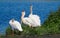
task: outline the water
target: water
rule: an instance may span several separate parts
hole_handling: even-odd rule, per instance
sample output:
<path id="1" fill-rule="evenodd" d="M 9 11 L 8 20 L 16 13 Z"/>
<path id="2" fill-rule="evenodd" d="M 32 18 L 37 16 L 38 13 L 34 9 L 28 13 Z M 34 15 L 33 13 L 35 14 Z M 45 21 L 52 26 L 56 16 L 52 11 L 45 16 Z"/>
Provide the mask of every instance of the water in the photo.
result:
<path id="1" fill-rule="evenodd" d="M 26 3 L 20 2 L 22 3 L 18 2 L 14 3 L 16 2 L 0 2 L 0 34 L 6 33 L 5 32 L 6 29 L 9 25 L 9 20 L 13 18 L 19 21 L 20 21 L 21 14 L 22 10 L 25 10 L 26 12 L 26 16 L 28 16 L 30 12 L 30 4 L 34 5 L 33 6 L 33 14 L 35 14 L 39 15 L 41 19 L 41 23 L 43 23 L 46 18 L 47 18 L 49 13 L 50 13 L 51 9 L 52 11 L 56 11 L 60 5 L 60 3 L 58 2 L 42 2 L 34 3 L 36 2 L 30 3 L 26 2 L 28 3 L 24 2 Z"/>

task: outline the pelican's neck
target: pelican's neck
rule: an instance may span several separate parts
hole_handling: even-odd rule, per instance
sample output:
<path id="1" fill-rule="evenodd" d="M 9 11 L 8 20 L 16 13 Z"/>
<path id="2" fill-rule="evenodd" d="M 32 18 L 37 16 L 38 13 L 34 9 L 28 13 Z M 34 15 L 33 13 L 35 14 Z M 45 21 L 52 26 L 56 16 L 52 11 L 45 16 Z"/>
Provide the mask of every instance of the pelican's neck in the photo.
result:
<path id="1" fill-rule="evenodd" d="M 23 15 L 21 18 L 21 21 L 23 21 L 24 17 Z"/>
<path id="2" fill-rule="evenodd" d="M 23 21 L 24 23 L 24 16 L 25 15 L 21 16 L 21 25 Z"/>
<path id="3" fill-rule="evenodd" d="M 32 6 L 30 6 L 30 14 L 32 14 Z"/>

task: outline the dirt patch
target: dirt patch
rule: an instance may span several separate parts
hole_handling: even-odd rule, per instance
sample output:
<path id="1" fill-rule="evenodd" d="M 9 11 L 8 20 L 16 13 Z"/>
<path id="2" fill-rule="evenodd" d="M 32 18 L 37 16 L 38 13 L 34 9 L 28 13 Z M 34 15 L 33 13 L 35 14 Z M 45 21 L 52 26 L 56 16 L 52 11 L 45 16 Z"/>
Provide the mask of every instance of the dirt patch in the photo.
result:
<path id="1" fill-rule="evenodd" d="M 1 38 L 60 38 L 60 34 L 55 34 L 51 35 L 39 35 L 41 36 L 33 35 L 15 35 L 13 36 L 9 35 L 5 36 L 1 36 Z"/>

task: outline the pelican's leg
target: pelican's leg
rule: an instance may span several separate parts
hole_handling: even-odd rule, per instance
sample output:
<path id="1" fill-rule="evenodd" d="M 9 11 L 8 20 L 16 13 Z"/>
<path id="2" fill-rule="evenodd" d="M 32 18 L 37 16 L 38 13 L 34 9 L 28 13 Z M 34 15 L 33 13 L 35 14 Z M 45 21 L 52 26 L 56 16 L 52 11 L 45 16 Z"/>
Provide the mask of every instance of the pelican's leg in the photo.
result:
<path id="1" fill-rule="evenodd" d="M 32 30 L 34 29 L 31 24 L 30 27 Z"/>
<path id="2" fill-rule="evenodd" d="M 32 27 L 31 23 L 30 25 L 29 23 L 29 27 Z"/>
<path id="3" fill-rule="evenodd" d="M 14 31 L 12 31 L 12 36 L 14 36 Z"/>
<path id="4" fill-rule="evenodd" d="M 12 36 L 14 36 L 14 29 L 12 27 Z"/>

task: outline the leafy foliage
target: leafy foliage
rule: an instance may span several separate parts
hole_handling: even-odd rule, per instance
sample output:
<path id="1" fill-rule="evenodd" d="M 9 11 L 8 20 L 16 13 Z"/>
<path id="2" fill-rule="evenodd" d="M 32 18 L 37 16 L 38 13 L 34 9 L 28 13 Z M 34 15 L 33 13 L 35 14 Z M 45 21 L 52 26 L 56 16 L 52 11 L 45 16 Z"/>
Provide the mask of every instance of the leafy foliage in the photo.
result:
<path id="1" fill-rule="evenodd" d="M 53 34 L 60 33 L 60 7 L 59 10 L 55 12 L 53 12 L 50 14 L 48 18 L 44 23 L 45 28 L 48 28 L 46 29 L 49 34 Z"/>

